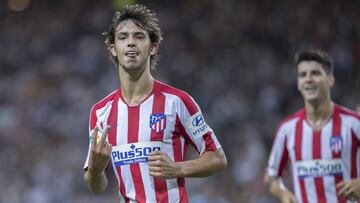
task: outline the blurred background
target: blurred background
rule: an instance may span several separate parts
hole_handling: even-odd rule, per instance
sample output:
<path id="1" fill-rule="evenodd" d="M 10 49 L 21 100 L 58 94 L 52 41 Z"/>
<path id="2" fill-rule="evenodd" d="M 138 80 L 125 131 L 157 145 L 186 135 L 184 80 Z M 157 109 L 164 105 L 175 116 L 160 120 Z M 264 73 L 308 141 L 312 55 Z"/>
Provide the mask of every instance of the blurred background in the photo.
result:
<path id="1" fill-rule="evenodd" d="M 111 169 L 108 174 L 112 180 L 105 194 L 93 195 L 83 183 L 83 166 L 88 148 L 88 117 L 91 106 L 118 87 L 119 83 L 116 69 L 110 61 L 101 33 L 107 29 L 111 21 L 113 12 L 128 3 L 143 3 L 157 13 L 164 36 L 159 64 L 153 74 L 157 79 L 186 91 L 191 94 L 201 107 L 206 119 L 217 135 L 228 157 L 229 166 L 226 171 L 206 179 L 193 179 L 186 181 L 191 203 L 234 203 L 238 202 L 261 203 L 276 202 L 269 195 L 263 185 L 263 174 L 277 124 L 284 117 L 302 107 L 302 100 L 296 88 L 296 72 L 293 63 L 293 55 L 298 50 L 308 48 L 321 48 L 329 52 L 335 61 L 336 85 L 333 89 L 333 99 L 354 110 L 360 101 L 360 1 L 356 0 L 278 0 L 274 1 L 256 0 L 205 0 L 155 1 L 117 0 L 113 1 L 77 0 L 48 1 L 44 0 L 0 0 L 0 203 L 74 203 L 117 202 L 117 187 Z"/>

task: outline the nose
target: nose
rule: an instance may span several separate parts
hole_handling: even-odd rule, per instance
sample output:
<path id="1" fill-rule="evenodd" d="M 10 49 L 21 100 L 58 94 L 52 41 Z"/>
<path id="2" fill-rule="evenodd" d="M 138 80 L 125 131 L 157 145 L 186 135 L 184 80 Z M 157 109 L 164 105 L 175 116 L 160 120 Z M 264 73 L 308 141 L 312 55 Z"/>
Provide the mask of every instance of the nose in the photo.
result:
<path id="1" fill-rule="evenodd" d="M 134 47 L 135 46 L 135 42 L 133 37 L 131 35 L 128 39 L 127 44 L 128 42 L 127 46 L 130 47 Z"/>
<path id="2" fill-rule="evenodd" d="M 312 82 L 313 80 L 313 78 L 311 74 L 306 74 L 304 78 L 304 81 L 307 82 Z"/>

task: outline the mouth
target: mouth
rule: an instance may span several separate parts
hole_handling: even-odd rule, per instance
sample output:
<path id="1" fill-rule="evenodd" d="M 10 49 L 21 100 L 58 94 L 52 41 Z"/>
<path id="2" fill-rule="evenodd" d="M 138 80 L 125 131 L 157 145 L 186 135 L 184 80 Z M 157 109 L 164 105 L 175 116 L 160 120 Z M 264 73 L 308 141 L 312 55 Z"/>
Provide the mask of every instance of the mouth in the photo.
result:
<path id="1" fill-rule="evenodd" d="M 313 86 L 305 86 L 304 88 L 305 92 L 310 93 L 315 93 L 317 89 L 317 87 L 312 85 Z"/>
<path id="2" fill-rule="evenodd" d="M 134 58 L 139 55 L 139 53 L 135 51 L 127 51 L 125 54 L 126 56 L 130 58 Z"/>

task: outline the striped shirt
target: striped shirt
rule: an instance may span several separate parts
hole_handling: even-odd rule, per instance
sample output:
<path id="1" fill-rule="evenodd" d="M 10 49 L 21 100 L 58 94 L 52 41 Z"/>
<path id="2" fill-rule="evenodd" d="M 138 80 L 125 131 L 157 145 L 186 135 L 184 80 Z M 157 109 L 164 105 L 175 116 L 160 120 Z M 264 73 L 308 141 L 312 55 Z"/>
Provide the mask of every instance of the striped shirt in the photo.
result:
<path id="1" fill-rule="evenodd" d="M 215 151 L 221 147 L 213 131 L 206 123 L 197 104 L 187 93 L 159 82 L 155 81 L 152 93 L 141 103 L 137 106 L 128 106 L 123 97 L 119 88 L 91 108 L 89 131 L 90 134 L 97 124 L 101 132 L 107 124 L 111 126 L 111 130 L 108 135 L 108 141 L 113 147 L 111 157 L 112 166 L 116 177 L 118 181 L 120 202 L 138 202 L 142 203 L 149 202 L 188 202 L 188 197 L 185 188 L 185 182 L 184 178 L 165 179 L 155 178 L 149 175 L 147 155 L 153 151 L 158 150 L 164 151 L 174 162 L 184 161 L 186 149 L 189 144 L 193 145 L 200 154 L 202 154 L 207 151 Z M 89 154 L 84 167 L 87 168 Z"/>
<path id="2" fill-rule="evenodd" d="M 304 109 L 301 110 L 283 121 L 278 128 L 266 171 L 269 176 L 282 176 L 287 161 L 290 160 L 295 194 L 299 203 L 347 203 L 351 202 L 339 197 L 338 192 L 335 185 L 341 181 L 347 181 L 355 178 L 359 178 L 360 172 L 360 155 L 359 151 L 360 135 L 360 116 L 356 113 L 344 107 L 335 104 L 332 116 L 320 130 L 315 131 L 311 128 L 306 119 L 306 113 Z"/>

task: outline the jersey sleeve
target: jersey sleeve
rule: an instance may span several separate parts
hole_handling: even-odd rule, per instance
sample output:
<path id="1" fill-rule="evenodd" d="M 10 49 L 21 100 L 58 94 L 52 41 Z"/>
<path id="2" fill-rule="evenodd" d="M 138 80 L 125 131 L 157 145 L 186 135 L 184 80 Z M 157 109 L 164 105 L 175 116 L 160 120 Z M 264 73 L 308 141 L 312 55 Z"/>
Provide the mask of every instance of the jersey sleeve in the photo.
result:
<path id="1" fill-rule="evenodd" d="M 356 120 L 354 129 L 355 133 L 356 136 L 359 141 L 360 139 L 360 116 L 359 114 Z"/>
<path id="2" fill-rule="evenodd" d="M 92 107 L 90 113 L 89 120 L 88 137 L 89 145 L 88 150 L 87 157 L 84 164 L 83 169 L 86 170 L 87 170 L 89 158 L 90 152 L 90 148 L 91 138 L 93 137 L 91 137 L 93 130 L 95 127 L 97 122 L 97 118 L 95 109 L 96 108 Z"/>
<path id="3" fill-rule="evenodd" d="M 202 154 L 208 151 L 215 151 L 221 147 L 221 146 L 213 130 L 207 124 L 198 105 L 193 99 L 192 97 L 187 94 L 184 94 L 181 99 L 182 101 L 179 102 L 177 112 L 179 118 L 180 124 L 182 127 L 183 131 L 182 133 L 185 137 L 197 150 L 201 154 Z"/>
<path id="4" fill-rule="evenodd" d="M 287 141 L 286 130 L 281 124 L 276 133 L 276 134 L 272 148 L 268 162 L 268 166 L 267 167 L 266 172 L 268 176 L 282 176 L 286 163 L 288 159 L 288 151 L 286 145 Z"/>

